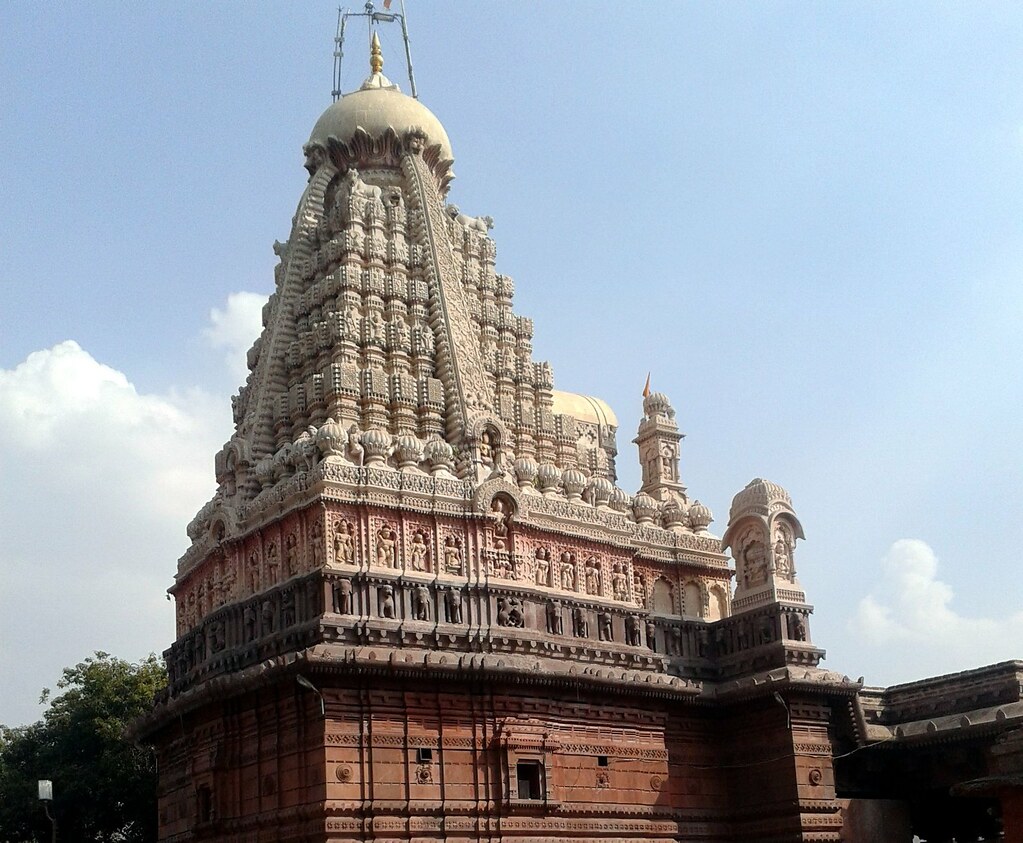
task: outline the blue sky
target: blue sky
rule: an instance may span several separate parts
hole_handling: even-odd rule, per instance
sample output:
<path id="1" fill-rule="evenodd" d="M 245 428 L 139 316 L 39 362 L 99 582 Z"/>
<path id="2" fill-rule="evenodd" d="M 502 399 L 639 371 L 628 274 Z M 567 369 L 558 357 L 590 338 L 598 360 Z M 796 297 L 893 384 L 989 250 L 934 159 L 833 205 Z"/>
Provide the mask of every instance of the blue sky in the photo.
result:
<path id="1" fill-rule="evenodd" d="M 731 496 L 756 475 L 786 485 L 808 533 L 795 561 L 816 610 L 811 629 L 833 668 L 881 685 L 1023 655 L 1017 544 L 1023 521 L 1023 328 L 1023 9 L 1012 3 L 499 4 L 408 1 L 418 90 L 452 137 L 457 178 L 449 198 L 467 213 L 494 216 L 499 270 L 516 279 L 516 309 L 534 319 L 536 356 L 553 362 L 557 387 L 602 396 L 618 411 L 621 486 L 636 491 L 634 436 L 645 373 L 672 398 L 685 433 L 683 473 L 691 494 L 711 507 L 723 532 Z M 0 5 L 0 432 L 0 723 L 35 719 L 38 691 L 96 648 L 134 659 L 170 643 L 173 617 L 163 594 L 187 541 L 183 526 L 212 491 L 212 454 L 229 434 L 229 405 L 260 300 L 273 288 L 273 241 L 285 238 L 305 179 L 300 148 L 330 97 L 334 7 L 328 4 L 8 4 Z M 352 37 L 343 87 L 354 88 L 366 73 L 364 47 Z M 384 29 L 385 74 L 405 82 L 397 34 Z"/>

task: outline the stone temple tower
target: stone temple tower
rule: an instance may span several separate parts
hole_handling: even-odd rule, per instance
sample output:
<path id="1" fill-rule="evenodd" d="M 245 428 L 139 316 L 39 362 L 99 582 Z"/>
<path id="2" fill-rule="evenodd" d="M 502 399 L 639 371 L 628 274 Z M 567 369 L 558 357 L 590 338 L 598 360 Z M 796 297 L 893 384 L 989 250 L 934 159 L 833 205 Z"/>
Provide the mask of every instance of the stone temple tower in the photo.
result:
<path id="1" fill-rule="evenodd" d="M 616 485 L 617 417 L 601 400 L 555 389 L 551 365 L 532 359 L 532 321 L 515 311 L 513 281 L 496 271 L 490 219 L 467 216 L 447 202 L 454 155 L 440 120 L 385 77 L 376 41 L 367 80 L 323 112 L 304 148 L 308 175 L 287 241 L 277 244 L 276 287 L 263 312 L 263 331 L 248 354 L 249 376 L 234 400 L 235 432 L 216 457 L 217 493 L 187 527 L 192 545 L 180 560 L 173 586 L 178 636 L 166 653 L 171 685 L 140 731 L 159 751 L 161 840 L 274 841 L 629 841 L 837 840 L 837 815 L 829 748 L 833 735 L 851 727 L 848 701 L 859 686 L 816 667 L 823 653 L 809 642 L 809 607 L 794 581 L 793 548 L 802 531 L 784 490 L 757 480 L 735 498 L 725 541 L 738 558 L 738 582 L 704 505 L 690 500 L 679 476 L 679 432 L 667 397 L 648 395 L 638 437 L 644 484 L 635 497 Z"/>

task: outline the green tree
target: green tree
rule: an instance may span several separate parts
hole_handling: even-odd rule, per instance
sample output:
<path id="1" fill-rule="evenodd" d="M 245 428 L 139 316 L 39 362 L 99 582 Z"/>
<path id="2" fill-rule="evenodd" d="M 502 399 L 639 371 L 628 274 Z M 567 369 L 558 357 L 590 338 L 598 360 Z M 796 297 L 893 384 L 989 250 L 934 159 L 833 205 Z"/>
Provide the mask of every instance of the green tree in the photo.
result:
<path id="1" fill-rule="evenodd" d="M 166 684 L 166 670 L 155 654 L 135 665 L 101 652 L 64 671 L 41 722 L 21 728 L 0 727 L 0 842 L 25 843 L 50 840 L 50 825 L 37 798 L 36 781 L 49 778 L 54 784 L 53 812 L 57 818 L 60 843 L 101 843 L 154 841 L 157 835 L 156 764 L 152 750 L 132 743 L 126 735 L 127 726 L 152 708 L 154 694 Z M 50 691 L 45 690 L 42 701 L 50 700 Z"/>

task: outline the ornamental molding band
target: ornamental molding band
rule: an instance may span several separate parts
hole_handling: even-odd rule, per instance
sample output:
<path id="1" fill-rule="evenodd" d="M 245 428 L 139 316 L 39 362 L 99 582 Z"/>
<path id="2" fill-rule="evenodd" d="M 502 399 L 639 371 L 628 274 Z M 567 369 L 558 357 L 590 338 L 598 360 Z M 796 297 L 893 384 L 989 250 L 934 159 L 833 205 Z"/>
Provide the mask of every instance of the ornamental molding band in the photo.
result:
<path id="1" fill-rule="evenodd" d="M 722 539 L 709 532 L 714 516 L 683 484 L 679 422 L 669 397 L 645 389 L 636 438 L 642 482 L 633 495 L 618 484 L 618 416 L 599 398 L 555 389 L 552 366 L 533 359 L 533 321 L 514 310 L 512 279 L 497 273 L 491 218 L 468 216 L 447 201 L 454 166 L 450 140 L 438 118 L 382 75 L 383 58 L 374 34 L 370 78 L 325 110 L 304 148 L 307 180 L 286 242 L 276 244 L 275 289 L 263 310 L 263 330 L 246 357 L 250 373 L 233 401 L 235 432 L 215 458 L 217 490 L 186 528 L 190 540 L 169 590 L 176 608 L 175 640 L 165 652 L 170 684 L 135 734 L 157 747 L 161 841 L 212 841 L 532 843 L 543 841 L 819 841 L 897 839 L 854 835 L 842 782 L 862 776 L 859 751 L 880 742 L 918 747 L 976 723 L 979 735 L 1023 720 L 1017 672 L 993 670 L 961 679 L 935 715 L 935 686 L 888 693 L 819 666 L 825 652 L 811 640 L 811 608 L 796 576 L 796 542 L 805 536 L 787 491 L 759 478 L 735 495 Z"/>

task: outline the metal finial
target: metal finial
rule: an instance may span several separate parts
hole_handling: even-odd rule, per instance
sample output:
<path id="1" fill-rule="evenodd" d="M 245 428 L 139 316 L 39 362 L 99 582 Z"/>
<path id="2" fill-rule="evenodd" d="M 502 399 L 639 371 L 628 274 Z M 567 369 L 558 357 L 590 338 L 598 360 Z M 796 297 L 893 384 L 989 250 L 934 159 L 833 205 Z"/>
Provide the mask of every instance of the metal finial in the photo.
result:
<path id="1" fill-rule="evenodd" d="M 371 72 L 375 74 L 381 73 L 384 64 L 381 51 L 381 47 L 377 32 L 375 30 L 372 37 L 370 63 Z"/>

